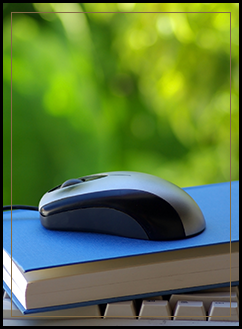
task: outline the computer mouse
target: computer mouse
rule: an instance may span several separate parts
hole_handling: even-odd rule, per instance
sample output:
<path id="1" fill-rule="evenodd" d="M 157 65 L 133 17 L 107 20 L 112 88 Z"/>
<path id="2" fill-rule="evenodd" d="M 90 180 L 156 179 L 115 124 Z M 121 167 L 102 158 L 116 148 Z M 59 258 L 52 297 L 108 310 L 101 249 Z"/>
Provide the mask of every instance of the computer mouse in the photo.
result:
<path id="1" fill-rule="evenodd" d="M 90 232 L 114 235 L 131 238 L 159 241 L 182 239 L 193 236 L 201 232 L 205 229 L 205 219 L 197 203 L 182 189 L 164 179 L 148 174 L 136 172 L 124 171 L 116 171 L 86 176 L 75 179 L 69 179 L 46 193 L 41 199 L 38 207 L 42 224 L 45 228 L 53 230 L 64 230 Z"/>

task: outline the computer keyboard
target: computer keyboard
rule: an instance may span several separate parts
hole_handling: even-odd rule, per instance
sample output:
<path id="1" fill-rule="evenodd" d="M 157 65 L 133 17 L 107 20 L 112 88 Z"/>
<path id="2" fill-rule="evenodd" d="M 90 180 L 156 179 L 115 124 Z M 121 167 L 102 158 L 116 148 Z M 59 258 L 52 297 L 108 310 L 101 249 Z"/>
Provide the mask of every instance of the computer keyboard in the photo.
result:
<path id="1" fill-rule="evenodd" d="M 229 287 L 206 290 L 184 294 L 176 294 L 165 296 L 161 296 L 143 300 L 139 299 L 98 305 L 94 305 L 42 313 L 23 315 L 13 303 L 11 312 L 11 300 L 5 291 L 3 294 L 3 325 L 8 326 L 31 326 L 35 325 L 42 326 L 48 325 L 57 326 L 77 325 L 92 326 L 120 326 L 126 325 L 133 326 L 159 326 L 163 325 L 168 326 L 175 326 L 179 325 L 186 326 L 202 326 L 206 325 L 211 326 L 239 326 L 239 287 L 231 287 L 231 294 Z"/>

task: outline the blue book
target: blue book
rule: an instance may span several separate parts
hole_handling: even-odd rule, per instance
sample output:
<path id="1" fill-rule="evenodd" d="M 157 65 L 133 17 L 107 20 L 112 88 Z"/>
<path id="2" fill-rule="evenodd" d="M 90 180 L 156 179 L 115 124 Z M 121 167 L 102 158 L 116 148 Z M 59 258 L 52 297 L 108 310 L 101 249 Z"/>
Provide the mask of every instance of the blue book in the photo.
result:
<path id="1" fill-rule="evenodd" d="M 12 299 L 23 313 L 32 313 L 56 310 L 62 308 L 74 307 L 147 297 L 202 289 L 210 287 L 238 285 L 239 273 L 239 181 L 231 182 L 231 199 L 230 195 L 230 182 L 186 188 L 183 189 L 195 200 L 203 212 L 206 222 L 206 228 L 201 234 L 187 239 L 172 241 L 152 241 L 126 238 L 102 234 L 78 232 L 54 231 L 48 230 L 41 225 L 38 211 L 24 210 L 12 210 L 12 242 L 11 238 L 11 212 L 6 210 L 3 214 L 3 270 L 4 288 L 10 296 L 12 287 Z M 11 246 L 12 250 L 12 274 L 11 271 Z"/>

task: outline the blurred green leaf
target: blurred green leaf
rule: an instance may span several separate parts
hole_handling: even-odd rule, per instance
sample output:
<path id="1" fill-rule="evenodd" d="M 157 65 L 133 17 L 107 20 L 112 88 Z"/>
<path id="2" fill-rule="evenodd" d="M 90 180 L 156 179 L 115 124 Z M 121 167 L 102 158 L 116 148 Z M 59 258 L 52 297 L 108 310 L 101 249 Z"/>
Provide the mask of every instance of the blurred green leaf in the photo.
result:
<path id="1" fill-rule="evenodd" d="M 180 186 L 187 186 L 229 181 L 230 177 L 230 13 L 232 18 L 231 23 L 231 175 L 233 181 L 238 179 L 239 146 L 238 142 L 239 94 L 239 22 L 238 3 L 190 4 L 89 4 L 66 3 L 52 4 L 5 4 L 3 8 L 3 190 L 3 204 L 10 204 L 10 159 L 11 59 L 11 12 L 28 12 L 12 14 L 12 105 L 13 203 L 37 205 L 42 195 L 48 190 L 67 179 L 95 173 L 116 170 L 142 171 L 162 177 Z M 154 13 L 131 13 L 144 11 Z M 184 13 L 166 13 L 177 11 Z"/>

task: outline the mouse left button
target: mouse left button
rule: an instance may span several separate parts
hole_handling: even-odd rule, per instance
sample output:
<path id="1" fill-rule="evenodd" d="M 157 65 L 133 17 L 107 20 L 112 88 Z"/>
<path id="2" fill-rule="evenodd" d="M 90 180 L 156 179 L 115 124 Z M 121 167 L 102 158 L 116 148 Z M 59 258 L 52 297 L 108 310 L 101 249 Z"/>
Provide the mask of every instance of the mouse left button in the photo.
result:
<path id="1" fill-rule="evenodd" d="M 70 186 L 81 183 L 83 181 L 80 179 L 70 179 L 66 181 L 61 185 L 61 188 L 65 187 Z"/>

